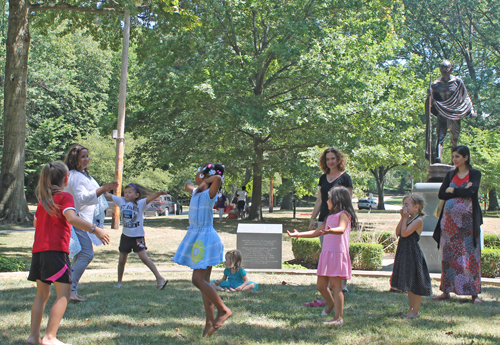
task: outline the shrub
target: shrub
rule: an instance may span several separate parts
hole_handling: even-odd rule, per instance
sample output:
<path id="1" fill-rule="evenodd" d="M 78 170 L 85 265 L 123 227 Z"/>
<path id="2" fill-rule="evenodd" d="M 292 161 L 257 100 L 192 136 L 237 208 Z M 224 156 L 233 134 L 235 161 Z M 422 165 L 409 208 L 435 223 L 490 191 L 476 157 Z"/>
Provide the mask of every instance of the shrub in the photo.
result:
<path id="1" fill-rule="evenodd" d="M 379 270 L 382 266 L 383 247 L 381 244 L 373 243 L 350 243 L 350 256 L 353 269 L 370 270 Z M 321 246 L 319 238 L 303 238 L 295 239 L 292 239 L 292 249 L 295 259 L 317 265 L 321 251 Z"/>
<path id="2" fill-rule="evenodd" d="M 0 272 L 15 272 L 24 271 L 26 268 L 26 262 L 20 259 L 14 258 L 8 258 L 0 256 Z"/>
<path id="3" fill-rule="evenodd" d="M 371 243 L 350 243 L 350 256 L 353 269 L 362 270 L 378 270 L 382 268 L 383 247 L 381 244 Z"/>
<path id="4" fill-rule="evenodd" d="M 382 245 L 384 253 L 395 253 L 397 246 L 397 238 L 394 232 L 351 232 L 351 243 L 377 243 Z"/>
<path id="5" fill-rule="evenodd" d="M 307 238 L 309 239 L 301 238 L 292 238 L 292 251 L 294 255 L 295 259 L 311 263 L 317 264 L 319 260 L 319 256 L 321 251 L 321 244 L 319 238 Z"/>
<path id="6" fill-rule="evenodd" d="M 481 276 L 486 277 L 494 278 L 500 276 L 500 249 L 485 249 L 481 251 Z"/>
<path id="7" fill-rule="evenodd" d="M 500 236 L 499 236 L 495 234 L 488 234 L 484 235 L 484 247 L 490 249 L 500 249 Z"/>

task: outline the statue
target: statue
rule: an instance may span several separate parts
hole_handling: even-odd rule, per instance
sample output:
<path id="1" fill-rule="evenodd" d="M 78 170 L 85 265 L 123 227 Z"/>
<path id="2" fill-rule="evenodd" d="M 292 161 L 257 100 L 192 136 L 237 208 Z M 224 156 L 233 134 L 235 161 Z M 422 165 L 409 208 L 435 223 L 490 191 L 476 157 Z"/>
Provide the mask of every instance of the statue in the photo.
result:
<path id="1" fill-rule="evenodd" d="M 473 118 L 477 116 L 463 81 L 459 78 L 450 74 L 452 68 L 451 64 L 448 60 L 444 60 L 440 66 L 441 77 L 434 81 L 431 85 L 428 91 L 429 95 L 426 101 L 426 117 L 427 121 L 426 142 L 426 154 L 431 161 L 431 151 L 432 153 L 431 140 L 431 125 L 430 112 L 437 117 L 437 125 L 436 132 L 437 136 L 436 155 L 433 163 L 441 163 L 442 159 L 443 142 L 449 128 L 451 136 L 452 149 L 458 145 L 461 123 L 461 119 L 468 115 Z"/>

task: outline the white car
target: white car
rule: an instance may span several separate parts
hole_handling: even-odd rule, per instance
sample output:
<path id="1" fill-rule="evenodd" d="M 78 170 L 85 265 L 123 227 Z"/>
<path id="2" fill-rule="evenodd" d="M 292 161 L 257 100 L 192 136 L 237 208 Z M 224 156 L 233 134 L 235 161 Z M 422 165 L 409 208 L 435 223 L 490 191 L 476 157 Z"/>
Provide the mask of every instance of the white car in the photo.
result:
<path id="1" fill-rule="evenodd" d="M 378 202 L 373 199 L 360 199 L 358 202 L 358 208 L 359 210 L 364 209 L 370 210 L 372 209 L 376 209 L 378 206 Z"/>

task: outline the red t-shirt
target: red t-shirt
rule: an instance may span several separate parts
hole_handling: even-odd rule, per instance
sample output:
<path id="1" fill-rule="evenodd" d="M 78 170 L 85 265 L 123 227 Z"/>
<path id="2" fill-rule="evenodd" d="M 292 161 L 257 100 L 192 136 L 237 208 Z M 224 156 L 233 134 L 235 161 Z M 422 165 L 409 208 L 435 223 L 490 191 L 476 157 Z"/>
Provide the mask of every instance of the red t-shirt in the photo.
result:
<path id="1" fill-rule="evenodd" d="M 71 234 L 71 226 L 67 221 L 63 214 L 67 210 L 71 209 L 75 210 L 73 196 L 66 192 L 59 192 L 53 195 L 54 204 L 59 207 L 54 216 L 49 216 L 42 204 L 39 201 L 35 215 L 36 223 L 35 238 L 33 246 L 32 253 L 47 251 L 61 251 L 69 253 L 69 245 Z"/>

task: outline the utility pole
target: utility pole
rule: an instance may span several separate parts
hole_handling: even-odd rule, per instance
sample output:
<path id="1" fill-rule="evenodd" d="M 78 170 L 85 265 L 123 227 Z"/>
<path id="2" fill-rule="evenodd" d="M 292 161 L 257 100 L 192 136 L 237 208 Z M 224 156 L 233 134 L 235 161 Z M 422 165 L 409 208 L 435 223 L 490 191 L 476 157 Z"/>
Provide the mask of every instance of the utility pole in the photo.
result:
<path id="1" fill-rule="evenodd" d="M 123 168 L 124 146 L 125 111 L 126 109 L 126 93 L 128 70 L 128 55 L 130 31 L 130 16 L 126 11 L 124 21 L 125 23 L 124 28 L 122 54 L 121 71 L 119 94 L 119 101 L 118 110 L 116 154 L 115 177 L 115 181 L 118 182 L 118 186 L 114 192 L 116 196 L 121 196 Z M 111 229 L 119 229 L 119 222 L 120 210 L 118 206 L 114 205 Z"/>

